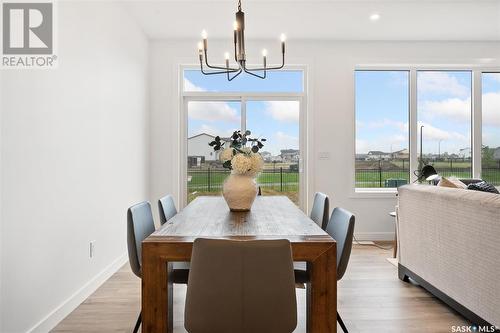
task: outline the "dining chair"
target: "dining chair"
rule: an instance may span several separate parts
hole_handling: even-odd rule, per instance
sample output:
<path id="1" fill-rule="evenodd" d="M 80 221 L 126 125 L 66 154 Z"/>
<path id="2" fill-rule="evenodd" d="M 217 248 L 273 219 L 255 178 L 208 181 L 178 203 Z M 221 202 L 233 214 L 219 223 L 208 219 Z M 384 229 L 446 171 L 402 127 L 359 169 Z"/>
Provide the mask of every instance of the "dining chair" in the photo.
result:
<path id="1" fill-rule="evenodd" d="M 191 259 L 191 266 L 186 297 L 184 326 L 189 333 L 256 333 L 291 333 L 297 326 L 297 308 L 291 247 L 289 240 L 256 240 L 246 241 L 198 238 L 194 241 Z"/>
<path id="2" fill-rule="evenodd" d="M 170 195 L 166 195 L 158 200 L 158 205 L 160 220 L 161 226 L 165 223 L 170 219 L 177 214 L 177 210 L 172 196 Z"/>
<path id="3" fill-rule="evenodd" d="M 314 197 L 313 204 L 310 214 L 310 218 L 324 230 L 325 230 L 328 222 L 329 206 L 329 199 L 327 195 L 320 192 L 316 192 Z"/>
<path id="4" fill-rule="evenodd" d="M 339 281 L 344 275 L 347 268 L 352 248 L 354 227 L 355 223 L 355 216 L 350 212 L 337 206 L 333 211 L 326 227 L 326 232 L 336 241 L 337 247 L 337 261 L 337 281 Z M 304 284 L 310 282 L 310 276 L 308 271 L 295 269 L 295 279 L 296 283 Z M 341 317 L 337 310 L 337 319 L 342 329 L 345 333 L 349 333 Z"/>
<path id="5" fill-rule="evenodd" d="M 127 242 L 129 261 L 132 271 L 137 277 L 142 278 L 142 242 L 145 239 L 155 231 L 155 227 L 150 204 L 149 202 L 142 202 L 130 207 L 127 212 Z M 185 269 L 183 263 L 174 263 L 172 269 L 172 273 L 171 275 L 173 283 L 181 283 L 186 284 L 188 279 L 189 270 Z M 142 321 L 141 312 L 138 317 L 133 332 L 136 333 L 138 330 Z"/>

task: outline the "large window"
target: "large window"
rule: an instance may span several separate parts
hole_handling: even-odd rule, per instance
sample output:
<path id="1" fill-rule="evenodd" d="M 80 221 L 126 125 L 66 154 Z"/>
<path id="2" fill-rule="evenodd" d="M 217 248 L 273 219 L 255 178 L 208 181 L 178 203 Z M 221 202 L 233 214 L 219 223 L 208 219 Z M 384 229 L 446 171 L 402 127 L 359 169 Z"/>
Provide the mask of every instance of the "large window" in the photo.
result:
<path id="1" fill-rule="evenodd" d="M 262 80 L 243 75 L 228 83 L 226 77 L 217 75 L 209 76 L 202 75 L 199 70 L 185 70 L 184 75 L 184 101 L 187 114 L 187 142 L 186 197 L 188 202 L 200 195 L 220 195 L 225 178 L 229 175 L 229 170 L 223 168 L 218 156 L 208 144 L 215 136 L 228 137 L 236 130 L 252 130 L 252 137 L 266 138 L 265 145 L 260 152 L 265 162 L 264 169 L 257 179 L 262 195 L 286 195 L 299 206 L 301 189 L 300 165 L 302 160 L 300 143 L 301 131 L 300 114 L 304 89 L 302 71 L 284 71 L 272 72 L 266 80 Z"/>
<path id="2" fill-rule="evenodd" d="M 455 176 L 459 178 L 470 178 L 472 174 L 472 144 L 471 140 L 472 118 L 472 104 L 471 100 L 472 88 L 472 73 L 468 71 L 417 71 L 418 147 L 418 164 L 432 164 L 441 176 Z M 422 147 L 420 147 L 420 135 L 422 135 Z M 422 156 L 419 155 L 422 150 Z"/>
<path id="3" fill-rule="evenodd" d="M 484 73 L 482 77 L 482 157 L 481 161 L 482 165 L 482 178 L 487 181 L 492 183 L 497 186 L 500 186 L 500 73 Z"/>
<path id="4" fill-rule="evenodd" d="M 355 169 L 355 188 L 393 188 L 409 182 L 409 135 L 408 131 L 409 107 L 409 71 L 356 71 L 355 78 L 356 144 Z"/>

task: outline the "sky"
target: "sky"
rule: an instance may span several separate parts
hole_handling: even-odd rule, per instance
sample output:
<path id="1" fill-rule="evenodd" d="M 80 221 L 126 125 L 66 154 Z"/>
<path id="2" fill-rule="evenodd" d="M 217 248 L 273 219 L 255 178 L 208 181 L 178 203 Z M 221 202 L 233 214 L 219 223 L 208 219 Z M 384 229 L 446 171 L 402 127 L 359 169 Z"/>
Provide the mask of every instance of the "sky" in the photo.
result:
<path id="1" fill-rule="evenodd" d="M 423 125 L 423 153 L 460 153 L 460 149 L 471 147 L 471 96 L 472 84 L 471 71 L 419 71 L 417 75 L 417 114 L 419 126 Z M 356 77 L 356 141 L 357 153 L 366 153 L 371 150 L 379 150 L 387 152 L 408 148 L 408 120 L 409 100 L 408 83 L 409 75 L 407 71 L 357 71 Z M 483 93 L 483 144 L 493 147 L 500 147 L 500 73 L 484 74 L 482 79 Z"/>
<path id="2" fill-rule="evenodd" d="M 263 151 L 267 151 L 274 155 L 279 155 L 281 149 L 299 149 L 299 113 L 300 105 L 298 101 L 264 101 L 247 101 L 246 108 L 246 128 L 252 132 L 251 137 L 266 138 Z M 241 91 L 250 92 L 303 92 L 302 72 L 298 71 L 287 71 L 269 72 L 267 78 L 263 80 L 242 74 L 229 83 L 226 77 L 221 75 L 205 76 L 198 70 L 190 70 L 185 72 L 184 87 L 186 91 L 206 91 L 229 92 Z M 241 103 L 237 101 L 230 102 L 205 101 L 201 102 L 189 102 L 188 109 L 188 136 L 204 133 L 213 135 L 228 136 L 234 131 L 241 129 Z"/>
<path id="3" fill-rule="evenodd" d="M 392 152 L 408 148 L 409 71 L 357 71 L 355 75 L 356 151 L 359 155 L 372 150 Z M 419 71 L 417 75 L 417 109 L 419 128 L 423 124 L 423 153 L 450 153 L 460 154 L 460 149 L 471 148 L 471 97 L 472 83 L 470 71 Z M 263 150 L 278 156 L 281 149 L 299 149 L 299 103 L 294 101 L 248 101 L 247 106 L 247 129 L 252 131 L 253 136 L 268 139 Z M 247 92 L 303 92 L 303 80 L 301 71 L 276 71 L 268 73 L 268 78 L 263 80 L 243 74 L 229 83 L 224 75 L 205 76 L 198 70 L 189 70 L 185 72 L 184 87 L 186 91 Z M 190 136 L 202 133 L 225 136 L 240 128 L 241 122 L 240 102 L 207 102 L 190 102 L 188 109 L 188 132 Z M 500 147 L 500 73 L 483 74 L 482 82 L 483 92 L 483 144 L 492 147 Z"/>

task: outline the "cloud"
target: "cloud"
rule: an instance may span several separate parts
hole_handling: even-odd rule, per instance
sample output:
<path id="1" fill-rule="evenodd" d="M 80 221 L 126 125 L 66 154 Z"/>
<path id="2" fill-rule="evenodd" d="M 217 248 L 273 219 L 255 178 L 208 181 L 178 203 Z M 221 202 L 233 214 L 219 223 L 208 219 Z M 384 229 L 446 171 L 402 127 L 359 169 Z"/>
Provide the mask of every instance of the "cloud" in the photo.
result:
<path id="1" fill-rule="evenodd" d="M 422 122 L 418 122 L 418 135 L 420 138 L 420 130 L 422 125 L 424 126 L 423 133 L 423 137 L 425 141 L 437 141 L 441 140 L 445 141 L 450 140 L 459 141 L 465 143 L 470 140 L 470 135 L 468 139 L 468 137 L 460 133 L 452 131 L 447 131 L 433 126 L 427 123 Z"/>
<path id="2" fill-rule="evenodd" d="M 279 131 L 275 133 L 274 137 L 276 145 L 283 147 L 283 149 L 290 148 L 297 149 L 299 146 L 299 138 L 295 136 L 289 135 L 283 132 Z"/>
<path id="3" fill-rule="evenodd" d="M 491 126 L 500 127 L 500 92 L 492 92 L 483 94 L 482 106 L 482 110 L 483 124 L 487 126 Z M 500 74 L 499 77 L 500 79 Z"/>
<path id="4" fill-rule="evenodd" d="M 190 80 L 186 79 L 184 79 L 184 91 L 197 92 L 206 91 L 205 89 L 195 85 Z"/>
<path id="5" fill-rule="evenodd" d="M 432 93 L 434 94 L 439 93 L 450 94 L 457 97 L 465 97 L 470 96 L 471 92 L 470 88 L 460 83 L 457 78 L 445 72 L 421 72 L 418 76 L 418 93 Z"/>
<path id="6" fill-rule="evenodd" d="M 436 117 L 443 117 L 449 120 L 457 122 L 466 123 L 471 123 L 471 99 L 469 98 L 464 99 L 454 98 L 450 98 L 445 100 L 435 101 L 431 101 L 427 100 L 422 102 L 421 111 L 426 119 L 432 119 Z"/>
<path id="7" fill-rule="evenodd" d="M 235 123 L 239 126 L 240 118 L 237 110 L 231 107 L 225 102 L 221 102 L 205 101 L 201 102 L 197 101 L 192 101 L 194 102 L 189 102 L 188 110 L 189 110 L 188 114 L 189 118 L 193 120 L 197 120 L 213 122 L 230 122 Z"/>
<path id="8" fill-rule="evenodd" d="M 397 129 L 401 131 L 407 132 L 408 128 L 408 123 L 406 123 L 385 118 L 385 119 L 379 121 L 375 121 L 366 123 L 361 123 L 362 127 L 366 127 L 372 129 L 374 129 L 386 127 L 392 127 Z M 357 122 L 358 126 L 360 122 Z"/>
<path id="9" fill-rule="evenodd" d="M 265 111 L 271 115 L 275 119 L 279 121 L 294 122 L 299 122 L 299 115 L 300 111 L 299 109 L 300 103 L 296 101 L 270 101 L 265 103 L 266 107 Z"/>

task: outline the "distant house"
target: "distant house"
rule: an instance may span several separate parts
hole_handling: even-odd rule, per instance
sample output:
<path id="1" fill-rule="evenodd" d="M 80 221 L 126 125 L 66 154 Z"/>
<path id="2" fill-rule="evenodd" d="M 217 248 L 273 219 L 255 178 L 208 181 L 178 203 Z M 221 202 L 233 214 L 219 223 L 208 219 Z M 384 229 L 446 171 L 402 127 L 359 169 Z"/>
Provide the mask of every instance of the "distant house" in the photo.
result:
<path id="1" fill-rule="evenodd" d="M 396 151 L 392 153 L 391 152 L 392 159 L 409 159 L 409 150 L 407 149 L 401 149 L 403 150 Z"/>
<path id="2" fill-rule="evenodd" d="M 391 154 L 380 151 L 369 151 L 366 157 L 366 160 L 390 160 L 391 158 Z"/>
<path id="3" fill-rule="evenodd" d="M 280 155 L 282 159 L 283 162 L 298 162 L 300 157 L 300 154 L 298 149 L 283 149 L 285 150 L 281 150 L 281 154 Z"/>
<path id="4" fill-rule="evenodd" d="M 361 161 L 366 160 L 367 156 L 367 154 L 361 154 L 357 153 L 359 154 L 355 154 L 355 159 L 359 161 Z"/>
<path id="5" fill-rule="evenodd" d="M 215 136 L 205 133 L 201 133 L 188 138 L 188 167 L 192 167 L 199 166 L 207 161 L 214 161 L 218 159 L 218 153 L 213 151 L 213 147 L 209 146 L 209 143 L 214 140 Z"/>
<path id="6" fill-rule="evenodd" d="M 272 160 L 272 154 L 270 152 L 266 151 L 261 151 L 260 153 L 262 157 L 265 162 L 271 162 Z"/>
<path id="7" fill-rule="evenodd" d="M 500 160 L 500 147 L 498 147 L 494 149 L 493 158 L 496 160 Z"/>
<path id="8" fill-rule="evenodd" d="M 471 149 L 470 147 L 466 147 L 459 150 L 458 156 L 461 158 L 470 158 L 471 156 Z"/>

